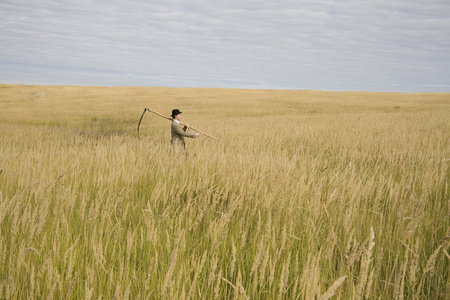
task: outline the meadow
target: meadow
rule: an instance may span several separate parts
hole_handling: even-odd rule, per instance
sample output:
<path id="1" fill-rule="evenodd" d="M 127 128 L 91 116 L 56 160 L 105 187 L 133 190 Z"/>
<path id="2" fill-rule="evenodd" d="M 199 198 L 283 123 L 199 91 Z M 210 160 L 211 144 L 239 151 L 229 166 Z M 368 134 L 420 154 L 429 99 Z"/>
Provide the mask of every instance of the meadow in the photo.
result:
<path id="1" fill-rule="evenodd" d="M 409 299 L 446 299 L 450 293 L 449 255 L 450 239 L 450 94 L 420 94 L 270 90 L 204 89 L 136 87 L 91 87 L 0 85 L 0 299 Z M 170 144 L 170 122 L 147 112 L 137 135 L 136 128 L 145 106 L 168 116 L 175 107 L 183 111 L 181 120 L 223 141 L 219 142 L 205 137 L 185 140 L 189 151 L 186 155 L 173 153 Z"/>

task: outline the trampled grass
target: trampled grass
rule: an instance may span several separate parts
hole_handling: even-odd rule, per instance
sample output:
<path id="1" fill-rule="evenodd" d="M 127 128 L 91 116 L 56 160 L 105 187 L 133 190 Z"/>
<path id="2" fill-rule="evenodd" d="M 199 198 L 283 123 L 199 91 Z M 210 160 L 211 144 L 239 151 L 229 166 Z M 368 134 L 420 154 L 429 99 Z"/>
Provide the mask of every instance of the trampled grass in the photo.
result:
<path id="1" fill-rule="evenodd" d="M 450 158 L 450 94 L 416 94 L 210 89 L 68 87 L 0 85 L 0 298 L 110 299 L 326 299 L 333 297 L 340 299 L 443 299 L 450 294 L 449 276 L 450 216 L 449 202 Z M 145 106 L 168 115 L 174 107 L 183 111 L 183 121 L 220 139 L 222 144 L 207 138 L 187 139 L 188 155 L 174 155 L 170 145 L 170 122 L 147 112 L 138 136 L 135 129 Z"/>

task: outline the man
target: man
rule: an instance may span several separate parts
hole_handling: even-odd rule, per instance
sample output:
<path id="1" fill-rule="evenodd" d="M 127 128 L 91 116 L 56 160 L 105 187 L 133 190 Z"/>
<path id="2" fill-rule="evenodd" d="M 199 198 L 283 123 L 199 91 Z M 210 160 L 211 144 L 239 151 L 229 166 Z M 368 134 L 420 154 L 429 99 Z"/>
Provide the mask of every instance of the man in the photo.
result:
<path id="1" fill-rule="evenodd" d="M 181 147 L 185 150 L 185 144 L 184 137 L 196 138 L 197 137 L 203 136 L 203 134 L 197 133 L 188 133 L 187 130 L 189 129 L 189 125 L 184 126 L 180 124 L 181 117 L 181 113 L 183 113 L 178 109 L 174 109 L 171 116 L 173 120 L 171 126 L 171 144 L 176 148 Z"/>

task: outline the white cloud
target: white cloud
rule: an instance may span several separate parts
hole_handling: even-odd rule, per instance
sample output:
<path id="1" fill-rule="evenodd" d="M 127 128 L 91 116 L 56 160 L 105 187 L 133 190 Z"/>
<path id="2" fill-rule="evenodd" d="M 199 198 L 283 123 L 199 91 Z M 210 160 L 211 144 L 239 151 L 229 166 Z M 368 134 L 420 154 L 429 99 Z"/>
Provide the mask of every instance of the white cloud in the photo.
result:
<path id="1" fill-rule="evenodd" d="M 421 90 L 428 84 L 430 90 L 445 90 L 450 84 L 450 43 L 447 37 L 450 33 L 450 5 L 443 1 L 355 1 L 209 1 L 154 1 L 150 3 L 138 1 L 41 1 L 37 3 L 30 1 L 4 1 L 0 3 L 0 81 L 33 81 L 33 74 L 29 70 L 35 71 L 34 83 L 45 79 L 49 84 L 62 80 L 69 84 L 201 86 L 268 88 L 325 89 L 335 90 L 352 89 L 402 90 L 406 91 Z M 39 78 L 37 74 L 47 74 L 45 78 Z"/>

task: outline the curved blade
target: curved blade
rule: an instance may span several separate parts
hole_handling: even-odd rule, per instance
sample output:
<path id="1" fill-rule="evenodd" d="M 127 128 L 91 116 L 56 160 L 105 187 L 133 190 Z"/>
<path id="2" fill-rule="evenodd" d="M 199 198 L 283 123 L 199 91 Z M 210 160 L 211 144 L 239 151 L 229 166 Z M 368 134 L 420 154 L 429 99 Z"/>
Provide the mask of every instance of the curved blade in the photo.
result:
<path id="1" fill-rule="evenodd" d="M 144 115 L 147 110 L 147 108 L 145 108 L 143 112 L 139 121 L 137 129 L 137 133 L 139 134 L 139 128 Z"/>

